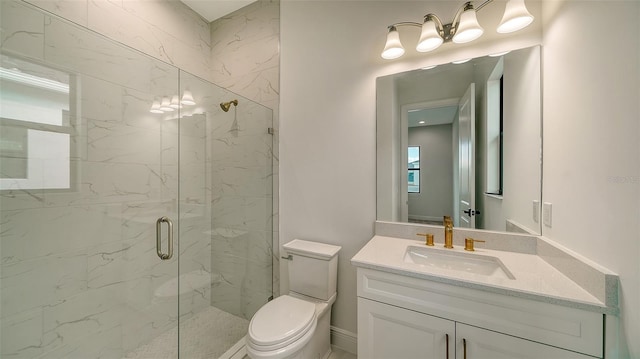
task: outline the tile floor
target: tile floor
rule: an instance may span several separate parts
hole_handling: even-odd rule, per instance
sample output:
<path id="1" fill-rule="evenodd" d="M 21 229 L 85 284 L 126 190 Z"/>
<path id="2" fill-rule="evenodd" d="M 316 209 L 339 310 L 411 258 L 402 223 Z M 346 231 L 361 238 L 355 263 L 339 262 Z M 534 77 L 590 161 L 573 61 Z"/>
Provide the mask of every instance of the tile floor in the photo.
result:
<path id="1" fill-rule="evenodd" d="M 357 359 L 356 355 L 345 351 L 341 349 L 333 347 L 332 352 L 327 359 Z M 244 359 L 250 359 L 246 354 L 243 358 Z"/>
<path id="2" fill-rule="evenodd" d="M 205 359 L 218 358 L 241 339 L 247 332 L 249 321 L 225 312 L 214 307 L 210 307 L 180 324 L 180 357 L 190 359 Z M 126 359 L 173 359 L 178 358 L 178 348 L 177 344 L 178 326 L 160 335 L 147 344 L 142 346 L 127 354 Z"/>
<path id="3" fill-rule="evenodd" d="M 334 347 L 333 349 L 332 347 L 332 352 L 328 359 L 357 359 L 356 355 Z"/>
<path id="4" fill-rule="evenodd" d="M 232 315 L 214 307 L 210 307 L 180 324 L 180 357 L 188 359 L 211 359 L 218 358 L 241 339 L 247 332 L 249 321 Z M 128 353 L 125 359 L 174 359 L 178 357 L 177 337 L 178 326 L 164 333 L 148 343 Z M 334 347 L 328 359 L 357 359 L 356 355 Z M 245 355 L 243 359 L 250 359 Z"/>

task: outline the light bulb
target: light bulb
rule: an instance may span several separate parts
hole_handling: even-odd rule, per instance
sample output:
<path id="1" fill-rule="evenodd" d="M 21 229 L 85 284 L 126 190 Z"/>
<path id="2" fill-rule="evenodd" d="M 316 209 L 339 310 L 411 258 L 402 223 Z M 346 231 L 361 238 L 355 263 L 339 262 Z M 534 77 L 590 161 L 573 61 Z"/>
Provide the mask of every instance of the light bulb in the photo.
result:
<path id="1" fill-rule="evenodd" d="M 191 92 L 189 90 L 185 90 L 183 93 L 183 98 L 182 96 L 181 104 L 186 105 L 195 105 L 196 103 Z"/>
<path id="2" fill-rule="evenodd" d="M 422 28 L 421 35 L 418 43 L 415 49 L 420 52 L 426 52 L 434 50 L 440 46 L 444 41 L 437 30 L 435 22 L 429 18 L 423 23 Z"/>
<path id="3" fill-rule="evenodd" d="M 157 113 L 155 114 L 162 113 L 164 112 L 160 109 L 160 102 L 156 100 L 154 100 L 150 110 L 151 113 Z"/>
<path id="4" fill-rule="evenodd" d="M 405 51 L 400 41 L 398 32 L 395 26 L 390 26 L 385 47 L 381 55 L 382 58 L 387 59 L 394 59 L 398 58 L 403 55 Z"/>
<path id="5" fill-rule="evenodd" d="M 523 0 L 509 0 L 506 6 L 504 15 L 497 29 L 497 33 L 508 33 L 520 30 L 533 22 L 534 18 L 528 11 Z"/>
<path id="6" fill-rule="evenodd" d="M 162 101 L 160 105 L 160 110 L 167 112 L 170 112 L 175 110 L 171 107 L 170 106 L 171 103 L 168 97 L 167 98 L 166 96 L 162 98 Z"/>
<path id="7" fill-rule="evenodd" d="M 452 39 L 453 42 L 458 43 L 466 43 L 474 40 L 478 38 L 482 35 L 484 31 L 477 21 L 476 12 L 474 8 L 470 6 L 464 10 L 460 17 L 460 20 L 457 27 L 456 32 Z"/>
<path id="8" fill-rule="evenodd" d="M 179 99 L 177 95 L 173 95 L 170 102 L 169 107 L 173 108 L 174 109 L 179 109 L 180 107 L 180 103 Z"/>

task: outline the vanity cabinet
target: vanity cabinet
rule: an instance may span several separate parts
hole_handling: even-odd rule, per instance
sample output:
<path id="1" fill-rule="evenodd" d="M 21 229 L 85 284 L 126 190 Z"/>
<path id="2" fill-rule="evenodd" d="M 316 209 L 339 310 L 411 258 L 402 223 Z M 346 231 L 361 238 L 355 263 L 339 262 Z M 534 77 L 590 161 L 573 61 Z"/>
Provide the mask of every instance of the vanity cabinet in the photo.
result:
<path id="1" fill-rule="evenodd" d="M 554 347 L 523 339 L 460 323 L 456 323 L 456 359 L 463 359 L 543 359 L 593 359 L 594 357 Z"/>
<path id="2" fill-rule="evenodd" d="M 359 331 L 358 356 L 370 359 L 414 359 L 418 358 L 469 359 L 531 359 L 538 358 L 569 359 L 588 359 L 593 357 L 476 327 L 386 304 L 358 297 L 358 325 Z"/>
<path id="3" fill-rule="evenodd" d="M 358 356 L 364 358 L 431 358 L 468 359 L 489 358 L 493 359 L 542 358 L 564 359 L 577 358 L 603 358 L 604 343 L 603 314 L 570 307 L 510 296 L 418 278 L 358 267 Z"/>
<path id="4" fill-rule="evenodd" d="M 455 343 L 454 339 L 455 333 L 455 322 L 429 315 L 358 297 L 358 354 L 359 358 L 376 359 L 390 358 L 399 359 L 432 358 L 454 358 Z"/>

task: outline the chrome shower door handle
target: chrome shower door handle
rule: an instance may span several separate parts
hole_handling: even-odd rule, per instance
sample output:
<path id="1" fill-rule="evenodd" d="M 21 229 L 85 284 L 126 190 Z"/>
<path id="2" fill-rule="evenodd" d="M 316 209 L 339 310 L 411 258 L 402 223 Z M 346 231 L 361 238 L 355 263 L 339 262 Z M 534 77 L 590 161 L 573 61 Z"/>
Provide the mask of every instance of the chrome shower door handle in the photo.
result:
<path id="1" fill-rule="evenodd" d="M 157 254 L 160 259 L 164 260 L 168 260 L 172 258 L 173 254 L 173 223 L 168 217 L 164 216 L 159 218 L 156 222 L 156 244 Z M 162 239 L 162 223 L 167 223 L 168 233 L 168 253 L 162 253 L 161 245 Z"/>

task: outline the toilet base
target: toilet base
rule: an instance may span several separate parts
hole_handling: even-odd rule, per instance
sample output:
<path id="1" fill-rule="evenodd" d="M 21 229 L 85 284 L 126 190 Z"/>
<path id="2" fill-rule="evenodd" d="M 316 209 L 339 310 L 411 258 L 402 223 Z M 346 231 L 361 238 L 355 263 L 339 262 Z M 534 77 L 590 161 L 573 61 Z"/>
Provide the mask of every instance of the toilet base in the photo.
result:
<path id="1" fill-rule="evenodd" d="M 329 308 L 318 320 L 316 330 L 310 342 L 297 353 L 292 356 L 291 359 L 327 359 L 331 353 L 330 338 L 330 323 L 331 311 Z"/>
<path id="2" fill-rule="evenodd" d="M 312 336 L 308 343 L 299 350 L 287 356 L 283 356 L 276 354 L 271 355 L 263 352 L 253 352 L 247 346 L 247 353 L 248 357 L 255 359 L 327 359 L 331 353 L 330 338 L 330 328 L 331 308 L 332 300 L 329 305 L 324 304 L 324 310 L 318 314 L 317 323 Z"/>

